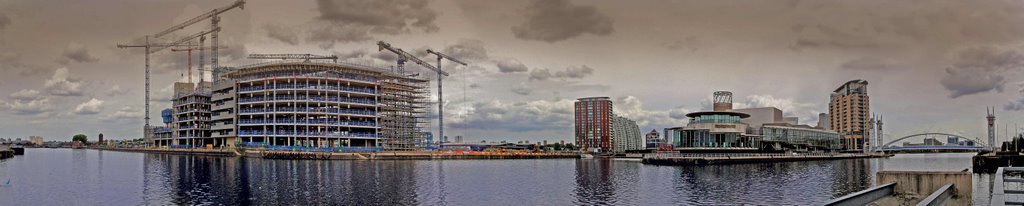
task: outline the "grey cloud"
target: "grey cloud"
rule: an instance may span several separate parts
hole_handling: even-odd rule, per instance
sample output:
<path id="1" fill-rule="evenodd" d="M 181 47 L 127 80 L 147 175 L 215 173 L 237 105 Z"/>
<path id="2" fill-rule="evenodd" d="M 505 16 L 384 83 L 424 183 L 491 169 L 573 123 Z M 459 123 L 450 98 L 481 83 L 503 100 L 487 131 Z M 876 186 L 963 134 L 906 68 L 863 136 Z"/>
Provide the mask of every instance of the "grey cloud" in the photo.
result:
<path id="1" fill-rule="evenodd" d="M 70 73 L 67 68 L 60 68 L 55 71 L 53 76 L 49 79 L 45 81 L 45 88 L 49 94 L 57 96 L 81 96 L 83 93 L 84 85 L 83 81 L 76 78 L 72 78 Z"/>
<path id="2" fill-rule="evenodd" d="M 511 27 L 511 29 L 515 37 L 520 39 L 541 41 L 552 43 L 580 36 L 588 33 L 593 35 L 604 36 L 612 33 L 614 30 L 611 18 L 605 14 L 601 13 L 593 6 L 583 6 L 573 5 L 566 0 L 534 0 L 527 9 L 526 20 L 523 24 Z"/>
<path id="3" fill-rule="evenodd" d="M 118 85 L 113 85 L 106 93 L 107 96 L 116 96 L 123 95 L 128 93 L 128 90 L 124 89 L 123 89 Z"/>
<path id="4" fill-rule="evenodd" d="M 139 119 L 143 117 L 144 112 L 134 108 L 126 106 L 112 113 L 106 115 L 101 118 L 105 120 L 109 120 L 128 119 L 128 120 L 135 119 Z"/>
<path id="5" fill-rule="evenodd" d="M 445 54 L 453 57 L 463 61 L 480 61 L 487 60 L 489 57 L 486 49 L 484 45 L 483 41 L 474 39 L 464 39 L 459 41 L 455 44 L 447 46 L 444 50 Z"/>
<path id="6" fill-rule="evenodd" d="M 967 95 L 992 91 L 1001 92 L 1007 80 L 1002 76 L 1008 71 L 1018 70 L 1024 67 L 1024 56 L 1018 52 L 1013 50 L 1002 50 L 992 47 L 976 47 L 961 51 L 956 62 L 950 67 L 946 69 L 947 75 L 939 83 L 950 92 L 950 98 L 956 98 Z"/>
<path id="7" fill-rule="evenodd" d="M 91 99 L 82 103 L 81 104 L 77 105 L 73 111 L 74 114 L 85 115 L 89 115 L 98 114 L 102 108 L 104 101 L 95 98 L 91 98 Z"/>
<path id="8" fill-rule="evenodd" d="M 514 93 L 520 95 L 528 95 L 532 93 L 532 90 L 528 88 L 524 87 L 517 87 L 510 90 Z"/>
<path id="9" fill-rule="evenodd" d="M 709 43 L 702 41 L 696 36 L 688 36 L 683 39 L 661 44 L 662 46 L 669 50 L 680 51 L 684 51 L 695 52 L 705 47 L 709 47 Z"/>
<path id="10" fill-rule="evenodd" d="M 514 73 L 525 72 L 529 71 L 528 67 L 517 60 L 515 59 L 509 58 L 502 60 L 498 61 L 497 66 L 500 72 L 505 73 Z"/>
<path id="11" fill-rule="evenodd" d="M 352 51 L 339 53 L 336 52 L 335 54 L 339 59 L 340 60 L 347 60 L 361 58 L 367 56 L 367 51 L 365 50 L 354 50 L 356 51 Z"/>
<path id="12" fill-rule="evenodd" d="M 435 23 L 437 16 L 436 12 L 428 8 L 429 1 L 423 0 L 350 0 L 342 1 L 320 0 L 316 2 L 319 15 L 318 19 L 329 24 L 312 31 L 308 40 L 322 42 L 321 47 L 331 47 L 336 42 L 356 42 L 369 40 L 372 34 L 387 34 L 392 35 L 410 33 L 412 29 L 418 29 L 427 32 L 435 32 L 440 29 Z"/>
<path id="13" fill-rule="evenodd" d="M 42 94 L 42 93 L 36 90 L 30 89 L 23 89 L 19 91 L 11 94 L 10 93 L 10 97 L 15 100 L 22 101 L 31 101 L 40 100 L 44 98 L 45 98 Z"/>
<path id="14" fill-rule="evenodd" d="M 865 71 L 873 70 L 882 71 L 889 71 L 901 69 L 886 59 L 874 57 L 865 57 L 851 60 L 843 63 L 839 65 L 840 69 L 850 70 Z"/>
<path id="15" fill-rule="evenodd" d="M 2 13 L 0 13 L 0 31 L 2 31 L 6 29 L 11 23 L 11 19 L 6 15 Z"/>
<path id="16" fill-rule="evenodd" d="M 293 28 L 288 28 L 284 26 L 276 25 L 266 25 L 264 28 L 267 32 L 268 37 L 282 42 L 291 45 L 295 45 L 299 44 L 299 36 Z"/>
<path id="17" fill-rule="evenodd" d="M 1024 111 L 1024 82 L 1022 82 L 1017 85 L 1020 89 L 1019 88 L 1018 92 L 1021 96 L 1014 100 L 1009 101 L 1006 106 L 1002 107 L 1002 110 L 1013 111 Z"/>
<path id="18" fill-rule="evenodd" d="M 687 119 L 684 115 L 692 111 L 682 107 L 678 107 L 668 110 L 649 110 L 645 108 L 643 102 L 638 98 L 634 96 L 624 96 L 626 97 L 616 98 L 614 103 L 615 107 L 615 114 L 634 120 L 641 128 L 664 128 L 684 125 Z"/>
<path id="19" fill-rule="evenodd" d="M 564 100 L 550 101 L 544 100 L 517 102 L 504 102 L 496 100 L 472 103 L 467 109 L 465 115 L 452 115 L 446 121 L 452 128 L 475 129 L 489 129 L 518 132 L 523 131 L 559 131 L 571 129 L 573 114 L 573 101 L 569 100 Z"/>
<path id="20" fill-rule="evenodd" d="M 77 43 L 71 43 L 63 50 L 62 57 L 63 59 L 57 61 L 64 63 L 68 60 L 80 63 L 96 62 L 100 59 L 90 54 L 88 50 L 84 45 Z"/>
<path id="21" fill-rule="evenodd" d="M 530 73 L 529 80 L 545 81 L 545 80 L 557 78 L 558 79 L 581 79 L 585 77 L 593 74 L 594 70 L 586 65 L 580 66 L 575 66 L 567 68 L 563 71 L 557 71 L 553 73 L 548 69 L 535 69 Z"/>

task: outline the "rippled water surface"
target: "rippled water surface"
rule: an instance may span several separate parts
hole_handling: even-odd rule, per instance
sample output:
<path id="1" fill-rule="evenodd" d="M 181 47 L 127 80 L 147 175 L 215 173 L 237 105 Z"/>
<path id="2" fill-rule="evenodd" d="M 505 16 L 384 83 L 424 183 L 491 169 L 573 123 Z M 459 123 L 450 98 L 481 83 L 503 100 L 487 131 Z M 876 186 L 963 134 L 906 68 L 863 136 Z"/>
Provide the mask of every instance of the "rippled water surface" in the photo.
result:
<path id="1" fill-rule="evenodd" d="M 432 161 L 419 160 L 365 161 L 270 160 L 249 158 L 133 153 L 106 151 L 61 149 L 27 149 L 26 155 L 0 161 L 0 205 L 165 205 L 170 204 L 255 205 L 572 205 L 693 205 L 726 204 L 783 205 L 814 205 L 874 185 L 874 173 L 880 170 L 930 170 L 957 171 L 970 167 L 970 154 L 899 155 L 888 159 L 869 159 L 684 167 L 642 165 L 639 161 L 602 159 L 499 160 L 454 160 Z M 984 193 L 989 175 L 975 175 L 975 194 Z M 985 200 L 975 196 L 976 203 Z"/>

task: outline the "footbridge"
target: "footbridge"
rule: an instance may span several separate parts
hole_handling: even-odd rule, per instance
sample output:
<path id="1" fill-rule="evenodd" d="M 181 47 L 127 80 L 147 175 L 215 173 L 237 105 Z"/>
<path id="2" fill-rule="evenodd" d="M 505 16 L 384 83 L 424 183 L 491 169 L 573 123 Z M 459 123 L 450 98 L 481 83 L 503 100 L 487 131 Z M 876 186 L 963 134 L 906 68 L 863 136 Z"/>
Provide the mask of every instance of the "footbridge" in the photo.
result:
<path id="1" fill-rule="evenodd" d="M 887 152 L 906 152 L 929 153 L 956 152 L 973 152 L 992 151 L 986 144 L 977 139 L 969 138 L 955 134 L 936 132 L 928 132 L 905 136 L 888 142 L 879 147 L 876 151 Z M 921 138 L 920 142 L 912 142 L 906 141 L 915 138 Z M 905 144 L 896 144 L 901 142 L 905 142 Z"/>

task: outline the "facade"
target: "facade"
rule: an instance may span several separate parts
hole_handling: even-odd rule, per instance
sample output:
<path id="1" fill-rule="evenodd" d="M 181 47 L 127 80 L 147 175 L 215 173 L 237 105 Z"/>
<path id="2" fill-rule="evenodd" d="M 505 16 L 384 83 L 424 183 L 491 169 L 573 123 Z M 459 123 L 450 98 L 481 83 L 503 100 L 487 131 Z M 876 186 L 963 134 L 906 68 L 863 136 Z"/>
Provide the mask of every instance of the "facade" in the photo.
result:
<path id="1" fill-rule="evenodd" d="M 663 142 L 658 132 L 657 131 L 652 129 L 652 130 L 645 135 L 646 144 L 645 145 L 646 148 L 655 148 L 659 147 L 659 144 Z"/>
<path id="2" fill-rule="evenodd" d="M 176 94 L 172 110 L 174 120 L 169 128 L 172 134 L 167 138 L 156 138 L 158 146 L 179 146 L 192 147 L 208 145 L 216 147 L 232 147 L 238 145 L 250 147 L 285 148 L 328 148 L 368 150 L 412 150 L 425 140 L 423 115 L 425 111 L 429 91 L 427 87 L 429 79 L 399 74 L 381 68 L 345 63 L 300 61 L 274 61 L 234 68 L 219 68 L 214 71 L 214 83 L 205 85 L 193 91 Z M 161 131 L 154 131 L 154 137 L 161 137 Z M 180 86 L 181 90 L 186 90 L 187 86 Z"/>
<path id="3" fill-rule="evenodd" d="M 864 80 L 852 80 L 842 85 L 833 91 L 830 97 L 829 111 L 830 117 L 830 126 L 833 131 L 839 132 L 842 136 L 844 149 L 849 150 L 861 150 L 868 148 L 866 138 L 871 136 L 868 127 L 868 120 L 870 112 L 870 103 L 867 88 L 868 82 Z"/>
<path id="4" fill-rule="evenodd" d="M 777 108 L 773 107 L 756 107 L 758 108 L 730 109 L 728 111 L 741 113 L 748 114 L 750 117 L 741 119 L 741 122 L 748 125 L 748 129 L 747 133 L 752 134 L 759 134 L 761 126 L 765 124 L 784 122 L 783 111 Z"/>
<path id="5" fill-rule="evenodd" d="M 614 152 L 619 153 L 635 150 L 641 150 L 643 149 L 641 133 L 638 126 L 635 121 L 621 116 L 615 115 L 613 121 L 613 138 L 615 141 Z"/>
<path id="6" fill-rule="evenodd" d="M 836 132 L 808 126 L 804 125 L 794 125 L 785 123 L 764 124 L 761 129 L 761 136 L 766 144 L 770 142 L 775 143 L 781 143 L 792 149 L 803 150 L 838 150 L 842 149 L 840 134 Z"/>
<path id="7" fill-rule="evenodd" d="M 760 137 L 746 133 L 748 125 L 741 122 L 741 119 L 751 116 L 743 113 L 719 111 L 713 111 L 711 112 L 696 112 L 685 115 L 691 119 L 686 127 L 679 130 L 671 130 L 672 134 L 666 134 L 666 136 L 679 136 L 679 141 L 674 143 L 674 147 L 691 148 L 758 148 L 760 145 Z"/>
<path id="8" fill-rule="evenodd" d="M 614 151 L 614 142 L 612 132 L 613 105 L 611 99 L 607 97 L 589 97 L 579 99 L 574 103 L 575 143 L 581 150 L 607 152 Z"/>
<path id="9" fill-rule="evenodd" d="M 831 130 L 831 127 L 829 126 L 830 120 L 829 121 L 830 115 L 827 113 L 819 113 L 818 118 L 817 127 L 827 130 Z"/>

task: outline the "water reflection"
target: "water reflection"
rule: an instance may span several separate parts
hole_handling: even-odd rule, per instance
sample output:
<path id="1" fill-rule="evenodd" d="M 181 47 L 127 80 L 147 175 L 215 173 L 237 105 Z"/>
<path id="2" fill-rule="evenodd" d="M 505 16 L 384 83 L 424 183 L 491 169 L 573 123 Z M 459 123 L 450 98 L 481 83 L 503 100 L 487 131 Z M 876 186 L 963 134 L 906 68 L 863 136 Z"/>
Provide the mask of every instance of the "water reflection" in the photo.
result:
<path id="1" fill-rule="evenodd" d="M 165 205 L 169 204 L 192 205 L 480 205 L 507 204 L 538 205 L 716 205 L 720 204 L 789 205 L 816 205 L 833 198 L 874 186 L 876 172 L 882 170 L 958 170 L 970 165 L 970 155 L 906 155 L 893 158 L 683 167 L 643 165 L 636 161 L 593 159 L 402 161 L 347 161 L 269 160 L 250 158 L 131 153 L 105 151 L 54 149 L 32 149 L 25 155 L 0 162 L 0 174 L 12 178 L 12 187 L 0 187 L 0 200 L 17 205 Z M 991 175 L 981 174 L 975 176 L 975 203 L 987 201 L 983 194 L 990 190 Z"/>

